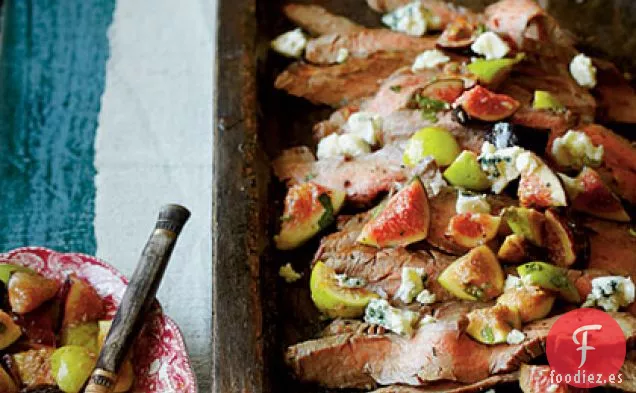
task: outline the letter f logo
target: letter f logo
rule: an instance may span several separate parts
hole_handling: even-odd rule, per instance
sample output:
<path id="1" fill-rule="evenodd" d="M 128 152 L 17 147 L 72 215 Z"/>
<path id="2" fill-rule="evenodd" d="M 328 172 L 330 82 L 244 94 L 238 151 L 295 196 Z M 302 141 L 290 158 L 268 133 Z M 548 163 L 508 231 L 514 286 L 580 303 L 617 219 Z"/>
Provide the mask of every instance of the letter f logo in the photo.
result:
<path id="1" fill-rule="evenodd" d="M 595 325 L 586 325 L 582 326 L 574 331 L 572 335 L 572 339 L 574 343 L 581 346 L 576 349 L 577 351 L 581 351 L 581 362 L 578 368 L 581 368 L 585 364 L 586 360 L 586 354 L 588 350 L 595 350 L 595 348 L 587 345 L 588 341 L 588 331 L 593 330 L 601 330 L 603 325 L 597 324 Z M 582 340 L 580 343 L 577 337 L 578 333 L 582 332 Z"/>

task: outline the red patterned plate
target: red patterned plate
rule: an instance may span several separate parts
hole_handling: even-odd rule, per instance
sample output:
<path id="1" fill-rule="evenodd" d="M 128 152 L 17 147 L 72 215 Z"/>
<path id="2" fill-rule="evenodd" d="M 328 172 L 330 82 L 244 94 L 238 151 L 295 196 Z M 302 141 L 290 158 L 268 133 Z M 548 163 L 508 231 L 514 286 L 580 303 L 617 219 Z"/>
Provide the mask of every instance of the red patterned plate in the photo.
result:
<path id="1" fill-rule="evenodd" d="M 132 390 L 136 393 L 197 393 L 196 380 L 192 370 L 183 338 L 176 324 L 158 308 L 149 316 L 145 328 L 135 344 L 134 350 L 135 385 Z M 82 254 L 72 253 L 66 254 L 39 247 L 28 247 L 14 250 L 0 255 L 0 263 L 11 263 L 26 266 L 49 278 L 54 278 L 62 281 L 70 273 L 74 273 L 91 283 L 105 302 L 108 316 L 113 318 L 128 283 L 127 279 L 113 267 L 95 257 Z"/>

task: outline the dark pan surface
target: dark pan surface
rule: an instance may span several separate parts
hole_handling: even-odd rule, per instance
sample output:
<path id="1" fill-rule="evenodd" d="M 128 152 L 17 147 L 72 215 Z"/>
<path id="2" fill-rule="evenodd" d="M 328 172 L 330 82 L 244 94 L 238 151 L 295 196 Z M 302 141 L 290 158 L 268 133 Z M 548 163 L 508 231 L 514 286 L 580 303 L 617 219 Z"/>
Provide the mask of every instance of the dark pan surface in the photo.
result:
<path id="1" fill-rule="evenodd" d="M 325 390 L 295 383 L 282 363 L 283 347 L 311 337 L 322 325 L 308 295 L 308 265 L 318 244 L 316 240 L 293 252 L 277 253 L 269 243 L 276 230 L 276 217 L 280 214 L 284 188 L 271 177 L 269 162 L 284 148 L 301 144 L 310 144 L 311 125 L 329 115 L 330 111 L 273 89 L 274 78 L 289 62 L 268 52 L 269 39 L 293 27 L 280 12 L 283 0 L 221 0 L 219 8 L 218 38 L 217 115 L 215 127 L 214 149 L 213 264 L 213 392 L 317 392 Z M 581 5 L 575 0 L 559 1 L 542 1 L 563 25 L 575 33 L 588 53 L 607 56 L 616 60 L 626 70 L 635 71 L 636 29 L 636 3 L 631 0 L 584 0 Z M 379 16 L 366 7 L 364 0 L 300 0 L 304 3 L 315 3 L 369 26 L 378 25 Z M 281 281 L 277 274 L 279 266 L 289 262 L 304 273 L 303 280 L 290 285 Z M 490 2 L 465 0 L 457 3 L 479 7 Z"/>

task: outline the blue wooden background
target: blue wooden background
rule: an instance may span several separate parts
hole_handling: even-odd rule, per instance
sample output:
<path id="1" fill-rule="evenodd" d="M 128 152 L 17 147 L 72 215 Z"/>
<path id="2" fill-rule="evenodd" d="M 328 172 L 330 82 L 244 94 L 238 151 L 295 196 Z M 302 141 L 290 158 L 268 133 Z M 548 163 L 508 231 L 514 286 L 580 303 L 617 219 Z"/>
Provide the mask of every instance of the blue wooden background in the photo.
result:
<path id="1" fill-rule="evenodd" d="M 93 226 L 95 193 L 94 142 L 108 52 L 107 28 L 111 22 L 115 0 L 8 0 L 3 4 L 2 39 L 0 64 L 0 252 L 24 245 L 42 245 L 62 251 L 95 252 L 95 238 Z"/>

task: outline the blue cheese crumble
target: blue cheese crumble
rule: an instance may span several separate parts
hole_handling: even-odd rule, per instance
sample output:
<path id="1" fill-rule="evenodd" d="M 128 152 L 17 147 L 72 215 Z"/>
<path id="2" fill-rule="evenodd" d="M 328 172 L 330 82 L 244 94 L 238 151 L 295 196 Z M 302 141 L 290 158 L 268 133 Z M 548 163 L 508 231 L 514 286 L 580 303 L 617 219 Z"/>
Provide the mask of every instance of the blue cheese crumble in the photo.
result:
<path id="1" fill-rule="evenodd" d="M 554 140 L 551 149 L 552 156 L 560 166 L 576 169 L 580 169 L 584 166 L 598 167 L 602 163 L 604 152 L 603 146 L 595 146 L 588 135 L 583 132 L 573 130 L 569 130 L 566 134 Z"/>
<path id="2" fill-rule="evenodd" d="M 385 299 L 372 299 L 367 306 L 365 310 L 364 320 L 368 323 L 381 326 L 388 330 L 392 331 L 398 334 L 409 336 L 413 335 L 413 329 L 419 318 L 419 314 L 415 312 L 407 310 L 401 310 L 391 306 Z"/>
<path id="3" fill-rule="evenodd" d="M 393 30 L 414 36 L 422 36 L 429 30 L 435 30 L 440 28 L 441 24 L 441 20 L 438 16 L 434 15 L 423 5 L 421 1 L 413 1 L 413 2 L 398 8 L 382 17 L 382 22 Z"/>
<path id="4" fill-rule="evenodd" d="M 424 270 L 421 268 L 403 267 L 401 275 L 401 284 L 396 293 L 395 298 L 400 300 L 406 304 L 410 304 L 424 289 L 424 284 L 423 277 L 425 274 Z"/>
<path id="5" fill-rule="evenodd" d="M 627 278 L 620 276 L 608 276 L 604 277 L 599 277 L 592 280 L 592 290 L 581 307 L 599 307 L 607 311 L 617 312 L 621 307 L 625 307 L 634 302 L 636 290 L 633 282 L 631 278 Z"/>
<path id="6" fill-rule="evenodd" d="M 306 37 L 300 28 L 286 32 L 280 35 L 271 42 L 271 48 L 282 55 L 293 58 L 300 58 L 308 42 Z"/>

